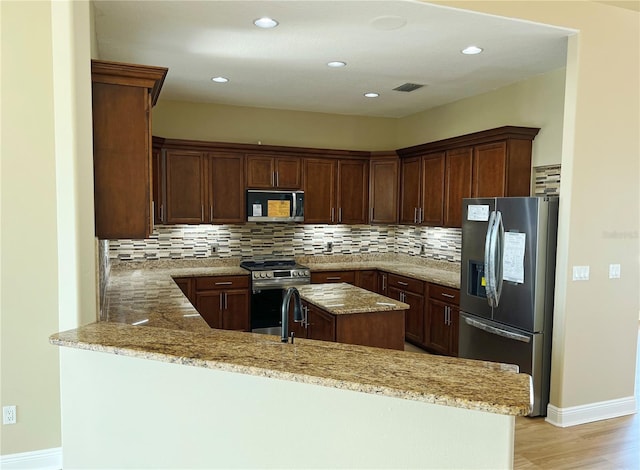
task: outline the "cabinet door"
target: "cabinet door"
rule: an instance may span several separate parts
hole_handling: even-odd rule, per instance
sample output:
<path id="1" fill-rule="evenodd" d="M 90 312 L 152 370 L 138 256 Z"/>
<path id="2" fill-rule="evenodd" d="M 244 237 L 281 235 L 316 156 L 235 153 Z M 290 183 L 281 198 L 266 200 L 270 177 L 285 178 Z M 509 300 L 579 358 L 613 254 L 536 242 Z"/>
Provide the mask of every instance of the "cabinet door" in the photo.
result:
<path id="1" fill-rule="evenodd" d="M 229 290 L 222 293 L 221 329 L 248 331 L 250 330 L 249 301 L 249 295 L 248 290 Z"/>
<path id="2" fill-rule="evenodd" d="M 507 146 L 505 141 L 500 142 L 476 146 L 473 155 L 473 186 L 472 197 L 502 197 L 506 195 Z"/>
<path id="3" fill-rule="evenodd" d="M 472 148 L 467 148 L 457 149 L 446 152 L 446 175 L 444 225 L 448 227 L 461 227 L 462 215 L 462 199 L 471 197 L 472 179 Z"/>
<path id="4" fill-rule="evenodd" d="M 271 189 L 275 187 L 275 179 L 274 158 L 270 156 L 254 155 L 247 155 L 246 159 L 247 177 L 246 184 L 248 188 L 259 189 Z"/>
<path id="5" fill-rule="evenodd" d="M 275 159 L 276 185 L 278 189 L 300 189 L 302 185 L 301 178 L 301 159 L 296 157 L 279 157 Z"/>
<path id="6" fill-rule="evenodd" d="M 340 160 L 338 164 L 337 187 L 337 222 L 347 224 L 364 224 L 367 222 L 368 202 L 368 181 L 369 177 L 368 162 L 361 160 Z"/>
<path id="7" fill-rule="evenodd" d="M 422 174 L 423 178 L 422 191 L 422 206 L 421 223 L 433 226 L 442 226 L 444 222 L 445 163 L 445 152 L 439 152 L 424 157 L 422 163 Z"/>
<path id="8" fill-rule="evenodd" d="M 195 307 L 198 312 L 211 328 L 222 328 L 222 320 L 223 298 L 221 291 L 204 291 L 202 292 L 196 292 L 196 303 Z"/>
<path id="9" fill-rule="evenodd" d="M 420 344 L 424 343 L 424 296 L 409 292 L 403 291 L 395 287 L 388 287 L 388 297 L 407 303 L 411 307 L 405 311 L 405 336 L 407 340 Z"/>
<path id="10" fill-rule="evenodd" d="M 166 187 L 167 191 L 166 198 L 166 224 L 197 224 L 205 222 L 204 203 L 206 195 L 204 165 L 204 156 L 201 152 L 170 150 L 165 154 L 166 176 Z"/>
<path id="11" fill-rule="evenodd" d="M 417 224 L 418 216 L 418 211 L 421 206 L 421 157 L 414 157 L 401 160 L 400 191 L 400 224 Z"/>
<path id="12" fill-rule="evenodd" d="M 209 199 L 207 220 L 216 223 L 241 223 L 245 221 L 244 186 L 244 163 L 242 155 L 217 153 L 209 154 L 208 163 L 209 167 L 208 178 Z"/>
<path id="13" fill-rule="evenodd" d="M 426 346 L 438 353 L 443 354 L 448 354 L 450 347 L 450 328 L 448 324 L 448 305 L 439 301 L 429 300 L 425 336 L 426 334 Z"/>
<path id="14" fill-rule="evenodd" d="M 152 198 L 152 191 L 150 187 L 151 157 L 149 122 L 150 103 L 147 88 L 104 83 L 92 83 L 93 115 L 94 191 L 95 225 L 96 236 L 100 239 L 136 238 L 140 239 L 147 238 L 151 231 L 152 216 L 151 212 Z"/>
<path id="15" fill-rule="evenodd" d="M 335 317 L 332 315 L 312 305 L 308 305 L 308 319 L 307 338 L 312 339 L 326 341 L 335 341 Z"/>
<path id="16" fill-rule="evenodd" d="M 304 159 L 305 213 L 305 223 L 332 223 L 336 220 L 335 207 L 336 196 L 335 195 L 335 174 L 336 162 L 332 160 L 312 159 Z"/>
<path id="17" fill-rule="evenodd" d="M 355 276 L 355 284 L 356 286 L 372 292 L 378 292 L 378 272 L 375 270 L 367 270 L 365 271 L 356 271 Z"/>
<path id="18" fill-rule="evenodd" d="M 373 159 L 370 163 L 369 198 L 370 223 L 390 224 L 394 224 L 398 222 L 398 205 L 399 183 L 399 160 L 386 158 L 384 159 Z"/>
<path id="19" fill-rule="evenodd" d="M 154 209 L 154 224 L 160 224 L 164 223 L 164 162 L 162 150 L 158 148 L 154 148 L 152 151 L 152 181 Z"/>

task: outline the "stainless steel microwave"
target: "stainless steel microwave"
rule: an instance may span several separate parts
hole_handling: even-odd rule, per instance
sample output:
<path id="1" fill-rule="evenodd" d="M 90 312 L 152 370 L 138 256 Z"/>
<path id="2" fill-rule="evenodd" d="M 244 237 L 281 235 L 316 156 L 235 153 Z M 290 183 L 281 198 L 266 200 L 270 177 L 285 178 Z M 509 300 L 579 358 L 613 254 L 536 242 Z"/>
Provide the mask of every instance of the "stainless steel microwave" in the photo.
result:
<path id="1" fill-rule="evenodd" d="M 278 191 L 256 190 L 247 190 L 246 200 L 247 208 L 247 221 L 252 222 L 304 222 L 304 191 Z"/>

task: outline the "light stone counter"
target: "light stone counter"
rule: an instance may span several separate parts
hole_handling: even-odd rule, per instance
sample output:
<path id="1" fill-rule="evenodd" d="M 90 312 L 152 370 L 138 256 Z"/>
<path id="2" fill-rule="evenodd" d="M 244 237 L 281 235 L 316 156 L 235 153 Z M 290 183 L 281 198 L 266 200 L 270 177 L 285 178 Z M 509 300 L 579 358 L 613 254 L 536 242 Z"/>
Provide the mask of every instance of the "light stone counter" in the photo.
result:
<path id="1" fill-rule="evenodd" d="M 314 272 L 330 271 L 369 270 L 374 269 L 421 280 L 458 289 L 460 288 L 460 264 L 427 259 L 405 255 L 381 255 L 377 256 L 339 255 L 331 256 L 301 257 L 296 259 L 299 263 L 307 266 Z"/>
<path id="2" fill-rule="evenodd" d="M 192 306 L 172 279 L 176 277 L 226 275 L 248 275 L 237 259 L 223 262 L 156 262 L 113 264 L 107 289 L 104 321 L 53 335 L 49 341 L 57 345 L 173 363 L 287 380 L 449 406 L 508 415 L 527 415 L 530 410 L 530 375 L 516 373 L 513 366 L 424 354 L 420 354 L 336 343 L 297 339 L 295 345 L 279 343 L 279 337 L 211 329 Z M 327 309 L 325 287 L 306 286 L 301 288 L 302 297 Z M 350 308 L 348 304 L 358 298 L 350 294 L 355 287 L 332 284 L 333 296 L 345 305 L 345 314 Z M 405 264 L 379 260 L 374 262 L 376 268 L 392 272 Z M 369 301 L 386 303 L 385 297 L 360 293 Z M 388 309 L 407 308 L 406 304 L 396 302 L 397 306 L 376 305 Z M 416 266 L 424 274 L 430 267 Z M 453 267 L 450 278 L 457 275 Z M 349 268 L 354 269 L 354 263 L 350 261 Z"/>
<path id="3" fill-rule="evenodd" d="M 473 410 L 509 415 L 527 415 L 530 410 L 530 376 L 514 372 L 512 367 L 486 362 L 328 342 L 298 339 L 292 344 L 281 344 L 279 337 L 221 330 L 201 332 L 139 327 L 114 323 L 102 322 L 84 326 L 77 329 L 52 335 L 49 341 L 56 345 L 165 362 L 279 379 Z"/>
<path id="4" fill-rule="evenodd" d="M 410 306 L 404 303 L 346 283 L 330 283 L 328 284 L 315 284 L 304 286 L 298 286 L 298 288 L 301 298 L 332 314 L 337 315 L 403 310 L 409 309 Z"/>

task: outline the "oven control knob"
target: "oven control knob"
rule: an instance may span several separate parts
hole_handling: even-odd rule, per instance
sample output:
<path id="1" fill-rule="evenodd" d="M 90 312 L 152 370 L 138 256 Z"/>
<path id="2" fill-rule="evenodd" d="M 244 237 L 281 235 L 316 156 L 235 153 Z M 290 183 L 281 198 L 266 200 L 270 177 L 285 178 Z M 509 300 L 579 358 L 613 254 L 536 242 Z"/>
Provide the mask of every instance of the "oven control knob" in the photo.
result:
<path id="1" fill-rule="evenodd" d="M 267 272 L 266 275 L 267 278 L 271 278 L 273 277 L 273 273 L 271 272 Z"/>

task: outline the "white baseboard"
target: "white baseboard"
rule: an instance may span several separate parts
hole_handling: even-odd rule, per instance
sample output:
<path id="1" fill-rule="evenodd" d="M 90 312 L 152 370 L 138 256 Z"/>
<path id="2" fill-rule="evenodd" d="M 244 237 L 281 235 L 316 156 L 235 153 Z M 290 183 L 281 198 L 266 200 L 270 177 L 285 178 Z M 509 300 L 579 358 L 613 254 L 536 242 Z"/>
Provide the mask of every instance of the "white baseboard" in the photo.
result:
<path id="1" fill-rule="evenodd" d="M 633 414 L 637 412 L 637 405 L 635 396 L 625 398 L 594 403 L 578 406 L 563 408 L 559 408 L 549 404 L 547 408 L 547 416 L 546 421 L 558 427 L 567 427 L 607 419 Z"/>
<path id="2" fill-rule="evenodd" d="M 0 456 L 0 467 L 4 470 L 58 470 L 62 469 L 62 448 L 52 448 L 36 451 L 28 452 L 4 455 Z"/>

